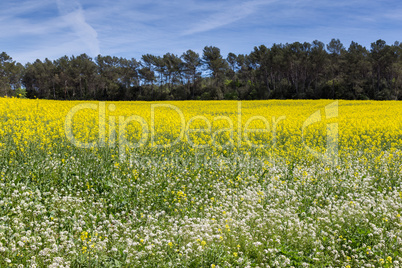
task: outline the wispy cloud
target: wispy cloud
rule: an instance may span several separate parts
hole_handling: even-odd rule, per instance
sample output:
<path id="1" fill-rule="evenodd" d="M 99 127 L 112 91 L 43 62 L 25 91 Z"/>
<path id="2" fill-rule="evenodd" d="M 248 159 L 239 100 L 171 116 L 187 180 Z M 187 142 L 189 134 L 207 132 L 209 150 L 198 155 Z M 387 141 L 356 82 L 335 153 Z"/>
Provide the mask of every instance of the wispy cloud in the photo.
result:
<path id="1" fill-rule="evenodd" d="M 23 15 L 32 14 L 32 10 L 33 11 L 45 8 L 50 4 L 51 4 L 55 1 L 49 0 L 38 0 L 16 1 L 8 1 L 6 0 L 1 2 L 0 16 L 0 20 L 5 19 L 13 18 L 17 16 Z"/>
<path id="2" fill-rule="evenodd" d="M 189 35 L 197 33 L 209 31 L 232 23 L 247 17 L 254 13 L 258 8 L 259 6 L 266 5 L 276 2 L 275 0 L 269 1 L 251 1 L 243 2 L 233 5 L 228 2 L 224 3 L 226 7 L 220 11 L 216 12 L 205 19 L 203 19 L 189 29 L 185 30 L 183 34 L 185 35 Z"/>
<path id="3" fill-rule="evenodd" d="M 229 52 L 240 53 L 248 53 L 256 46 L 263 44 L 269 46 L 273 43 L 282 43 L 298 41 L 310 42 L 316 39 L 327 43 L 332 38 L 340 38 L 346 47 L 352 40 L 366 46 L 380 38 L 392 43 L 402 35 L 402 20 L 399 14 L 402 9 L 402 2 L 395 0 L 380 1 L 370 0 L 341 0 L 337 1 L 325 0 L 192 0 L 158 0 L 138 1 L 114 0 L 0 0 L 0 49 L 5 51 L 16 60 L 23 63 L 45 58 L 56 59 L 65 55 L 71 56 L 86 53 L 93 57 L 100 54 L 140 59 L 142 54 L 150 53 L 158 56 L 168 52 L 180 54 L 189 49 L 202 53 L 203 46 L 212 45 L 219 47 L 223 56 Z"/>
<path id="4" fill-rule="evenodd" d="M 72 30 L 76 33 L 90 51 L 92 56 L 97 56 L 100 52 L 100 48 L 99 44 L 98 35 L 94 28 L 86 22 L 84 11 L 78 1 L 64 0 L 57 0 L 57 5 L 62 18 L 67 24 L 71 26 Z"/>
<path id="5" fill-rule="evenodd" d="M 393 10 L 388 12 L 382 15 L 386 18 L 391 20 L 395 20 L 401 22 L 402 20 L 402 9 L 396 9 L 398 10 Z"/>
<path id="6" fill-rule="evenodd" d="M 50 42 L 46 46 L 42 45 L 36 46 L 31 46 L 30 49 L 25 49 L 15 55 L 16 56 L 12 55 L 15 60 L 22 63 L 33 62 L 38 59 L 43 61 L 46 57 L 51 60 L 55 60 L 67 54 L 74 55 L 79 55 L 83 53 L 81 49 L 76 46 L 76 42 L 68 35 L 63 42 L 54 41 L 54 42 L 48 41 Z"/>

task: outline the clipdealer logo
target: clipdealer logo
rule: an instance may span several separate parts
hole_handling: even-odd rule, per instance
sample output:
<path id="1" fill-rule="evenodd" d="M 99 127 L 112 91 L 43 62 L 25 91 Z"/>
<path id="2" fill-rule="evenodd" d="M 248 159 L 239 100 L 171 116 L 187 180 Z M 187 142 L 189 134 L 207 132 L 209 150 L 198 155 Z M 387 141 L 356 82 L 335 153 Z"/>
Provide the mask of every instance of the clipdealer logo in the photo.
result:
<path id="1" fill-rule="evenodd" d="M 126 149 L 143 147 L 147 145 L 153 148 L 165 148 L 173 146 L 182 141 L 186 142 L 192 147 L 196 149 L 206 148 L 210 146 L 222 146 L 217 140 L 220 133 L 227 133 L 230 137 L 223 146 L 234 147 L 234 146 L 241 147 L 244 141 L 249 146 L 253 148 L 275 148 L 277 140 L 277 130 L 278 124 L 286 119 L 286 116 L 272 117 L 270 121 L 265 116 L 258 115 L 249 117 L 243 126 L 242 101 L 237 103 L 236 123 L 228 116 L 221 115 L 212 117 L 212 120 L 202 115 L 197 115 L 186 120 L 184 115 L 180 108 L 174 105 L 165 103 L 158 103 L 150 104 L 150 113 L 151 117 L 149 123 L 142 117 L 138 115 L 124 116 L 111 116 L 106 117 L 106 110 L 113 113 L 116 109 L 116 105 L 112 103 L 106 105 L 106 102 L 92 103 L 84 103 L 78 104 L 71 109 L 65 118 L 65 130 L 66 138 L 75 146 L 79 148 L 84 148 L 103 147 L 108 146 L 113 148 L 118 146 L 119 152 L 119 159 L 123 162 L 126 158 Z M 326 127 L 326 149 L 325 153 L 319 152 L 306 145 L 305 138 L 305 134 L 308 127 L 323 120 L 320 110 L 317 110 L 304 121 L 302 128 L 302 143 L 305 149 L 314 156 L 333 166 L 338 164 L 338 123 L 329 123 Z M 91 142 L 82 142 L 75 137 L 73 131 L 73 125 L 74 117 L 77 113 L 87 109 L 98 111 L 98 140 Z M 179 137 L 164 144 L 157 143 L 156 138 L 156 109 L 168 109 L 176 114 L 179 119 L 180 125 Z M 140 139 L 136 142 L 128 141 L 126 128 L 131 122 L 135 122 L 140 125 L 141 133 Z M 252 142 L 249 135 L 251 133 L 268 133 L 271 137 L 270 143 L 260 144 L 256 144 Z M 325 118 L 329 119 L 338 117 L 338 101 L 335 101 L 325 107 Z M 191 138 L 191 133 L 210 133 L 210 143 L 200 144 L 196 144 Z M 229 127 L 212 130 L 213 123 L 220 121 L 224 121 Z M 263 122 L 264 128 L 258 129 L 249 127 L 256 121 Z M 202 128 L 192 128 L 191 126 L 196 121 L 202 121 L 206 127 Z M 237 135 L 236 139 L 233 138 Z"/>
<path id="2" fill-rule="evenodd" d="M 325 153 L 319 152 L 313 149 L 306 145 L 305 138 L 305 134 L 306 130 L 309 126 L 322 121 L 324 116 L 321 116 L 321 110 L 317 110 L 317 111 L 310 115 L 304 122 L 302 128 L 302 137 L 303 145 L 312 155 L 328 164 L 335 166 L 338 165 L 339 161 L 338 149 L 339 143 L 339 130 L 337 122 L 331 123 L 326 124 L 326 140 Z M 338 117 L 338 101 L 335 101 L 325 106 L 325 118 L 326 120 Z"/>

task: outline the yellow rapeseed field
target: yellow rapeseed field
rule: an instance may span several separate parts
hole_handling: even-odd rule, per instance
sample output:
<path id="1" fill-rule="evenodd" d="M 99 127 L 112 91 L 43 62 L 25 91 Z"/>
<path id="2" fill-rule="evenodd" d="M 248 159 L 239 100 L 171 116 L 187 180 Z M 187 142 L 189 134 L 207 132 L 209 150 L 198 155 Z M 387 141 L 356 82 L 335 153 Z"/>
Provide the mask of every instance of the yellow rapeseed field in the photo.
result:
<path id="1" fill-rule="evenodd" d="M 402 178 L 402 102 L 308 100 L 140 102 L 54 101 L 0 98 L 0 267 L 236 267 L 329 267 L 399 267 L 402 263 Z"/>
<path id="2" fill-rule="evenodd" d="M 31 100 L 12 98 L 4 98 L 0 99 L 2 147 L 6 145 L 6 138 L 11 138 L 17 149 L 21 151 L 29 144 L 34 144 L 42 149 L 60 145 L 61 141 L 67 147 L 69 142 L 66 138 L 66 117 L 70 111 L 74 138 L 83 143 L 99 142 L 99 119 L 103 116 L 101 120 L 105 126 L 105 142 L 109 144 L 110 129 L 116 129 L 114 141 L 118 142 L 119 125 L 126 121 L 131 116 L 138 116 L 126 123 L 124 135 L 128 137 L 136 147 L 146 147 L 150 145 L 170 145 L 177 141 L 188 143 L 192 148 L 202 148 L 204 144 L 218 147 L 224 145 L 238 148 L 261 145 L 266 148 L 272 147 L 273 139 L 286 141 L 287 149 L 293 150 L 292 146 L 299 147 L 303 136 L 302 127 L 306 120 L 316 112 L 320 112 L 320 120 L 305 129 L 304 138 L 308 145 L 315 142 L 326 142 L 320 138 L 325 135 L 326 125 L 334 122 L 338 124 L 339 134 L 339 141 L 343 149 L 372 149 L 397 148 L 401 146 L 402 124 L 402 105 L 398 102 L 342 101 L 337 102 L 337 115 L 330 118 L 325 114 L 325 106 L 333 103 L 327 100 L 317 101 L 292 100 L 288 101 L 198 101 L 160 103 L 138 102 L 94 102 Z M 81 105 L 76 112 L 71 113 L 71 108 Z M 251 129 L 264 129 L 256 133 Z M 193 131 L 198 128 L 203 131 Z M 154 113 L 152 121 L 150 115 Z M 151 132 L 154 125 L 154 133 Z"/>

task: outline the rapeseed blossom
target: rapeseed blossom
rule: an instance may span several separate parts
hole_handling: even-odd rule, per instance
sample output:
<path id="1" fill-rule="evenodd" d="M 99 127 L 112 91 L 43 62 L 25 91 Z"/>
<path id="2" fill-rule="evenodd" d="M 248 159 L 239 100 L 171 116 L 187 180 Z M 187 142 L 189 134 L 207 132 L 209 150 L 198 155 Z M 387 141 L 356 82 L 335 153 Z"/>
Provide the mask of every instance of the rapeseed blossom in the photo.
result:
<path id="1" fill-rule="evenodd" d="M 327 100 L 270 101 L 140 102 L 96 102 L 33 100 L 2 98 L 0 104 L 0 267 L 77 267 L 110 267 L 118 264 L 122 267 L 153 267 L 164 264 L 174 267 L 200 266 L 205 267 L 279 267 L 400 267 L 402 259 L 402 184 L 402 104 L 396 102 L 338 101 L 335 114 L 331 112 L 333 101 Z M 73 107 L 85 107 L 76 111 L 68 122 Z"/>

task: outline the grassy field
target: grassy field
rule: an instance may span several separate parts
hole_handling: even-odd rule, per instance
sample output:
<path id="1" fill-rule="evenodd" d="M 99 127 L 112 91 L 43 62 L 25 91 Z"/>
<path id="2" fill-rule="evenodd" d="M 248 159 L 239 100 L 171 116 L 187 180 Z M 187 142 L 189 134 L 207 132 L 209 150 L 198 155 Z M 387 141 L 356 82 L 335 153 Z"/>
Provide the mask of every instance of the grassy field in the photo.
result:
<path id="1" fill-rule="evenodd" d="M 287 101 L 123 102 L 73 102 L 1 98 L 0 103 L 0 267 L 303 267 L 402 267 L 402 102 L 307 100 Z"/>

